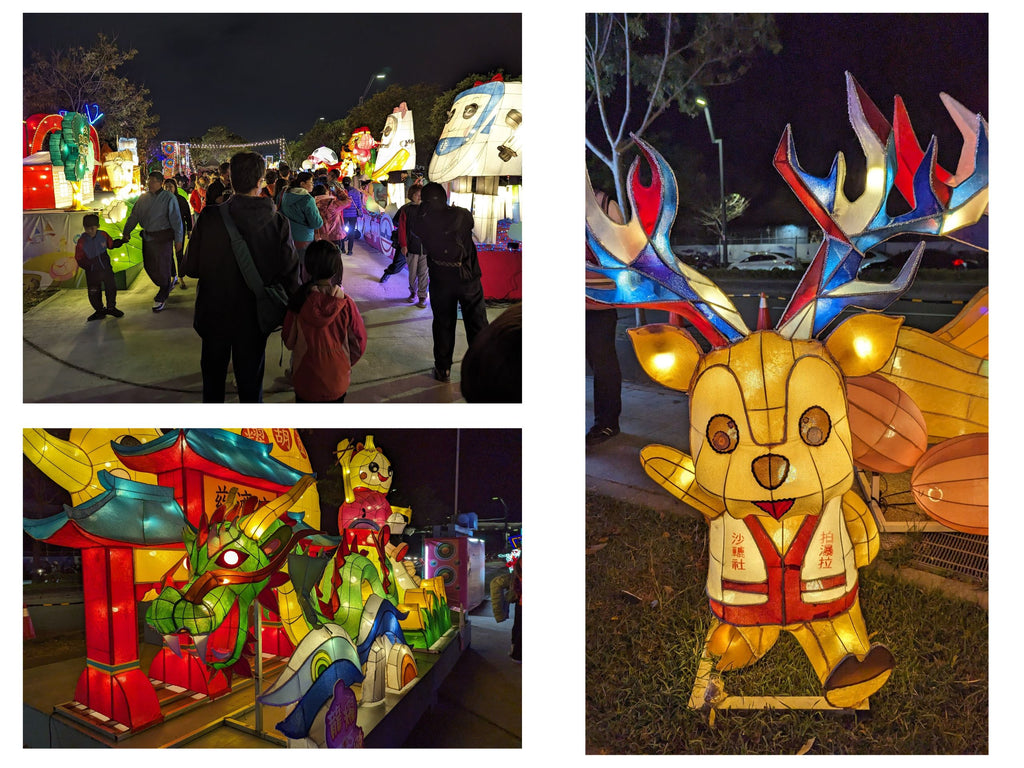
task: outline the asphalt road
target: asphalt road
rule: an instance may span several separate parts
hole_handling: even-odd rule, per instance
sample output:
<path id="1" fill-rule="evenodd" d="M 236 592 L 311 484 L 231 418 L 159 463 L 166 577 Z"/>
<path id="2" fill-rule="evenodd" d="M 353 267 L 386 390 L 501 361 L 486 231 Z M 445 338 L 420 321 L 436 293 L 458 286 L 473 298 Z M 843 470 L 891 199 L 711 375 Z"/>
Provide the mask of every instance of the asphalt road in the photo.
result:
<path id="1" fill-rule="evenodd" d="M 972 272 L 966 272 L 963 280 L 935 281 L 917 280 L 905 296 L 886 310 L 886 314 L 905 316 L 906 324 L 932 333 L 948 323 L 978 291 L 987 284 Z M 761 280 L 749 278 L 717 278 L 718 284 L 730 297 L 750 328 L 755 328 L 761 292 L 765 293 L 771 318 L 774 323 L 780 317 L 797 285 L 798 280 L 777 279 Z M 659 311 L 643 311 L 638 319 L 637 309 L 620 309 L 616 338 L 616 347 L 624 380 L 647 383 L 651 381 L 641 369 L 633 351 L 626 330 L 641 324 L 667 322 L 667 313 Z"/>

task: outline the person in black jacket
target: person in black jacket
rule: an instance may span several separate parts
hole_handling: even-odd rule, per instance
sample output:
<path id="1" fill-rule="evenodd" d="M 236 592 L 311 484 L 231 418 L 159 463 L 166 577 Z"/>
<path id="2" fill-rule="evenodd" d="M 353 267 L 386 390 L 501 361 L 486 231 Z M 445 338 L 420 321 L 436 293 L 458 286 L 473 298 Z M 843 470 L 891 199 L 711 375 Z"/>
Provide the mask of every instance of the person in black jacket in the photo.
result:
<path id="1" fill-rule="evenodd" d="M 191 208 L 187 200 L 178 191 L 178 186 L 175 178 L 166 178 L 163 184 L 164 189 L 174 195 L 180 210 L 186 240 L 191 236 L 191 232 L 193 228 L 193 220 Z M 177 253 L 177 275 L 174 279 L 178 282 L 179 288 L 184 289 L 188 288 L 184 280 L 185 274 L 183 268 L 184 250 Z"/>
<path id="2" fill-rule="evenodd" d="M 488 323 L 481 280 L 481 273 L 473 236 L 473 216 L 468 210 L 457 206 L 448 206 L 444 187 L 432 181 L 423 187 L 420 204 L 412 220 L 411 230 L 422 242 L 427 254 L 431 304 L 433 313 L 434 377 L 441 382 L 449 382 L 453 355 L 458 311 L 460 306 L 468 343 L 472 345 L 476 336 Z"/>
<path id="3" fill-rule="evenodd" d="M 203 402 L 224 402 L 228 363 L 232 363 L 240 402 L 262 402 L 262 389 L 268 334 L 260 329 L 255 296 L 247 285 L 239 268 L 219 206 L 209 206 L 198 216 L 185 258 L 186 275 L 199 279 L 193 326 L 202 339 Z M 299 288 L 299 265 L 287 218 L 276 211 L 272 200 L 261 196 L 259 183 L 265 172 L 265 162 L 258 153 L 243 150 L 231 158 L 231 176 L 234 192 L 225 205 L 248 248 L 264 285 L 280 284 L 290 296 Z"/>

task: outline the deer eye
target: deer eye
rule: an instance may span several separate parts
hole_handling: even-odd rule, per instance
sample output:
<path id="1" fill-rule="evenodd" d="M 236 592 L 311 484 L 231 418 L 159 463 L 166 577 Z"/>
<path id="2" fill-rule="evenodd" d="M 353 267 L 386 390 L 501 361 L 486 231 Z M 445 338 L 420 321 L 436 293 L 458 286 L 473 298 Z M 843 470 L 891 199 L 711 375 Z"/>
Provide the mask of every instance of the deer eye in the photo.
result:
<path id="1" fill-rule="evenodd" d="M 812 406 L 806 410 L 800 418 L 799 424 L 801 439 L 810 446 L 820 446 L 826 442 L 830 434 L 831 422 L 827 412 L 819 406 Z"/>
<path id="2" fill-rule="evenodd" d="M 709 421 L 706 432 L 707 438 L 713 450 L 719 453 L 730 453 L 737 447 L 739 436 L 735 421 L 725 415 L 716 415 Z"/>

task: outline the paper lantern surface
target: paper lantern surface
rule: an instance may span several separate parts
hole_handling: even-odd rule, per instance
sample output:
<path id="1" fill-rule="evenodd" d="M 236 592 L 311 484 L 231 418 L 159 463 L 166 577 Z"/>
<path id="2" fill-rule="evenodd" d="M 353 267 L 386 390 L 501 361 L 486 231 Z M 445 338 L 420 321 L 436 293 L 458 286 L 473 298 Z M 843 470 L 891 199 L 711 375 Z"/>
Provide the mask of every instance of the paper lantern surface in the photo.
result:
<path id="1" fill-rule="evenodd" d="M 880 473 L 899 473 L 911 468 L 917 463 L 928 447 L 926 422 L 920 410 L 909 395 L 880 375 L 874 374 L 868 376 L 849 378 L 846 385 L 854 461 L 858 466 Z"/>
<path id="2" fill-rule="evenodd" d="M 375 180 L 384 179 L 391 171 L 410 171 L 416 167 L 416 152 L 413 113 L 403 101 L 386 119 L 377 151 L 373 176 Z M 397 205 L 401 205 L 405 202 L 399 200 Z"/>
<path id="3" fill-rule="evenodd" d="M 917 505 L 935 520 L 955 530 L 966 533 L 988 535 L 988 434 L 972 434 L 952 438 L 930 448 L 915 468 L 911 480 L 911 488 Z"/>
<path id="4" fill-rule="evenodd" d="M 521 126 L 522 120 L 522 83 L 495 79 L 486 83 L 480 83 L 457 96 L 450 110 L 430 163 L 428 175 L 431 181 L 443 183 L 462 176 L 522 176 Z"/>

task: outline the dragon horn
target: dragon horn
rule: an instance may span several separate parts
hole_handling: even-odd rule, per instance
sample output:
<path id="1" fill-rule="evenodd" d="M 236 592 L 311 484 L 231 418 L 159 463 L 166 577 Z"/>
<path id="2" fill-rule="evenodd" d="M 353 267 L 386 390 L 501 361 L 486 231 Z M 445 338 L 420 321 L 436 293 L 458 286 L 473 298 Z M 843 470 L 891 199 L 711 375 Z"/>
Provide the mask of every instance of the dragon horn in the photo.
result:
<path id="1" fill-rule="evenodd" d="M 268 502 L 254 512 L 238 520 L 239 527 L 246 535 L 258 541 L 272 522 L 278 519 L 293 506 L 311 485 L 315 484 L 315 479 L 311 476 L 307 476 L 300 479 L 289 491 L 273 500 Z"/>

